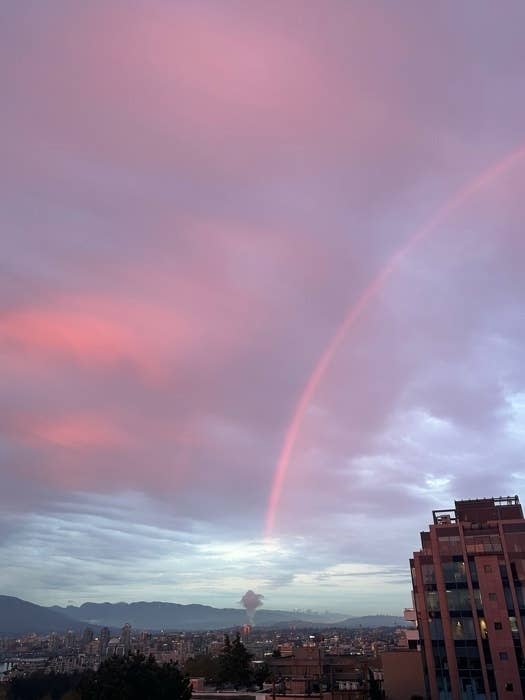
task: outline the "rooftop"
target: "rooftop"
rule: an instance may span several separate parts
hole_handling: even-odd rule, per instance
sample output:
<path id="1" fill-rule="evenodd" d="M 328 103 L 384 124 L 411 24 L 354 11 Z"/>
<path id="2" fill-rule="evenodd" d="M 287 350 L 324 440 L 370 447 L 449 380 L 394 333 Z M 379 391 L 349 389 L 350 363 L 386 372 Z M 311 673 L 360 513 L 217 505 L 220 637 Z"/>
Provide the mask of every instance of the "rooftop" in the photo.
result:
<path id="1" fill-rule="evenodd" d="M 483 523 L 490 521 L 517 519 L 523 519 L 523 512 L 519 500 L 519 496 L 513 496 L 497 497 L 455 501 L 455 509 L 434 510 L 433 515 L 434 525 L 454 524 L 460 522 Z"/>

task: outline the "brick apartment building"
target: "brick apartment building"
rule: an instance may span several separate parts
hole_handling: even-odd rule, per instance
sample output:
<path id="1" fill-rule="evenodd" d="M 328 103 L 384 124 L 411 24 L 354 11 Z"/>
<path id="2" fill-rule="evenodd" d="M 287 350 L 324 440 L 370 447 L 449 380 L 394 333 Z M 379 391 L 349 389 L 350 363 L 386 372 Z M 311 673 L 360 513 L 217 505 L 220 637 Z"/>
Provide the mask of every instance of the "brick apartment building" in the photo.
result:
<path id="1" fill-rule="evenodd" d="M 378 659 L 345 655 L 329 655 L 317 647 L 301 647 L 293 649 L 293 655 L 267 659 L 273 676 L 278 681 L 277 686 L 276 698 L 317 698 L 324 700 L 369 700 L 371 684 L 377 677 L 378 687 L 382 685 L 379 679 L 380 672 L 372 667 L 378 664 Z"/>
<path id="2" fill-rule="evenodd" d="M 428 530 L 421 533 L 421 550 L 414 553 L 411 563 L 414 596 L 428 695 L 433 700 L 523 700 L 525 696 L 525 522 L 518 496 L 456 501 L 454 510 L 433 510 L 433 521 Z"/>

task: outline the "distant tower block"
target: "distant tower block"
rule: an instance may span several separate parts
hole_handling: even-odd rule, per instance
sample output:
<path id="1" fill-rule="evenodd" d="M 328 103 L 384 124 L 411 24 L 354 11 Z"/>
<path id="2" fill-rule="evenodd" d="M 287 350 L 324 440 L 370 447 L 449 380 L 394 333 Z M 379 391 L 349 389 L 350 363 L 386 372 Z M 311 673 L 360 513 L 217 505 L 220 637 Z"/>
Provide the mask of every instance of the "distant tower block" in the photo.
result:
<path id="1" fill-rule="evenodd" d="M 124 648 L 124 652 L 127 653 L 131 650 L 131 625 L 127 623 L 122 627 L 121 639 L 121 643 Z"/>
<path id="2" fill-rule="evenodd" d="M 110 639 L 110 631 L 108 627 L 103 627 L 100 632 L 99 643 L 99 655 L 104 658 L 107 654 L 108 647 Z"/>

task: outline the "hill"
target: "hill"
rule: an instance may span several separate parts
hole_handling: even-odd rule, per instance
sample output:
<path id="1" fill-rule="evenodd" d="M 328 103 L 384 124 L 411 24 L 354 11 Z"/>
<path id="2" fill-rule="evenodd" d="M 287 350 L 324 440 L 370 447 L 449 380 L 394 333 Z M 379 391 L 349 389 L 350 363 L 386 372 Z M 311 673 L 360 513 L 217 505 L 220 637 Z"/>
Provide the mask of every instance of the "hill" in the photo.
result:
<path id="1" fill-rule="evenodd" d="M 72 619 L 62 612 L 28 602 L 15 597 L 0 595 L 0 636 L 16 636 L 31 633 L 44 634 L 50 632 L 64 632 L 70 629 L 79 629 L 82 625 L 76 620 Z"/>
<path id="2" fill-rule="evenodd" d="M 240 626 L 246 623 L 247 619 L 245 610 L 232 608 L 215 608 L 211 606 L 195 604 L 186 605 L 163 602 L 105 603 L 85 603 L 79 606 L 58 607 L 44 607 L 13 597 L 0 595 L 0 636 L 12 637 L 30 633 L 44 634 L 52 632 L 64 632 L 69 629 L 80 630 L 89 625 L 95 628 L 105 626 L 117 630 L 127 623 L 136 629 L 176 631 L 200 631 L 226 629 Z M 406 624 L 403 619 L 395 616 L 379 615 L 345 618 L 341 615 L 306 612 L 271 610 L 257 610 L 255 622 L 258 627 L 338 627 L 345 628 L 401 626 Z"/>
<path id="3" fill-rule="evenodd" d="M 86 624 L 119 628 L 128 622 L 133 628 L 155 630 L 186 630 L 191 631 L 223 629 L 244 625 L 247 621 L 246 612 L 242 609 L 221 609 L 199 604 L 182 605 L 175 603 L 141 601 L 132 603 L 85 603 L 79 607 L 71 606 L 64 608 L 55 607 L 54 610 Z M 257 611 L 255 622 L 258 627 L 294 626 L 313 627 L 335 626 L 349 628 L 391 626 L 397 626 L 406 624 L 402 618 L 383 615 L 345 618 L 341 615 L 322 615 L 314 613 L 303 613 L 264 609 Z"/>
<path id="4" fill-rule="evenodd" d="M 141 601 L 132 603 L 85 603 L 78 607 L 70 606 L 63 608 L 55 607 L 54 610 L 77 620 L 96 626 L 105 625 L 118 628 L 127 623 L 138 629 L 165 630 L 204 630 L 228 628 L 242 625 L 247 622 L 246 612 L 242 609 L 221 609 L 206 605 L 194 604 L 185 605 L 174 603 Z M 259 610 L 256 615 L 257 626 L 268 626 L 291 621 L 297 618 L 297 614 L 286 612 L 266 610 Z"/>

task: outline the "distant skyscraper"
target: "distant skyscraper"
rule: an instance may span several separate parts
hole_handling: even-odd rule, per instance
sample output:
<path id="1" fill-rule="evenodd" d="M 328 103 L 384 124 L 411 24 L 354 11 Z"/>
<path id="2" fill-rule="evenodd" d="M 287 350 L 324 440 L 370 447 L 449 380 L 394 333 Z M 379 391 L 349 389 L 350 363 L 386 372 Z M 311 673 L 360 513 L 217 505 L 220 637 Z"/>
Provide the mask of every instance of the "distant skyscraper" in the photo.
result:
<path id="1" fill-rule="evenodd" d="M 124 648 L 125 653 L 128 653 L 131 649 L 131 624 L 126 623 L 122 629 L 121 638 L 121 642 Z"/>
<path id="2" fill-rule="evenodd" d="M 519 499 L 515 497 L 455 501 L 455 509 L 433 511 L 433 525 L 421 534 L 422 549 L 414 554 L 411 564 L 417 618 L 429 695 L 432 700 L 523 700 L 525 696 L 525 522 Z"/>
<path id="3" fill-rule="evenodd" d="M 74 647 L 76 642 L 76 638 L 75 634 L 73 630 L 68 630 L 68 631 L 65 638 L 65 645 L 67 649 Z"/>
<path id="4" fill-rule="evenodd" d="M 110 638 L 110 631 L 108 627 L 103 627 L 100 632 L 99 641 L 99 653 L 101 657 L 105 657 L 107 655 L 107 651 Z"/>
<path id="5" fill-rule="evenodd" d="M 92 642 L 94 637 L 93 632 L 88 626 L 84 631 L 82 636 L 81 643 L 82 648 L 84 648 Z"/>

